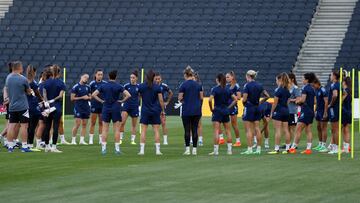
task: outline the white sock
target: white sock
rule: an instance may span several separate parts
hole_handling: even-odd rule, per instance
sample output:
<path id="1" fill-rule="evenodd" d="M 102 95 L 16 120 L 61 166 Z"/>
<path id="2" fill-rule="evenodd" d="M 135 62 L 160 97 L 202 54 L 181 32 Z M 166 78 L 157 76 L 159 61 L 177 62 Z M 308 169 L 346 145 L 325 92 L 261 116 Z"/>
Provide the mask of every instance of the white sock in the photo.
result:
<path id="1" fill-rule="evenodd" d="M 338 151 L 338 145 L 334 144 L 333 145 L 333 151 Z"/>
<path id="2" fill-rule="evenodd" d="M 168 136 L 167 135 L 163 135 L 163 142 L 166 143 L 167 141 Z"/>
<path id="3" fill-rule="evenodd" d="M 265 138 L 265 145 L 269 145 L 269 138 Z"/>
<path id="4" fill-rule="evenodd" d="M 100 143 L 102 139 L 102 135 L 100 134 L 99 134 L 99 139 Z"/>
<path id="5" fill-rule="evenodd" d="M 347 151 L 348 151 L 350 145 L 348 144 L 350 143 L 344 143 L 344 150 Z"/>
<path id="6" fill-rule="evenodd" d="M 22 142 L 22 148 L 28 148 L 27 142 Z"/>
<path id="7" fill-rule="evenodd" d="M 253 139 L 254 141 L 253 140 L 254 144 L 257 144 L 257 140 L 255 135 Z"/>
<path id="8" fill-rule="evenodd" d="M 93 136 L 93 134 L 89 134 L 89 140 L 93 141 L 94 134 Z"/>
<path id="9" fill-rule="evenodd" d="M 60 139 L 62 143 L 63 142 L 65 141 L 65 136 L 64 135 L 60 135 Z"/>
<path id="10" fill-rule="evenodd" d="M 156 149 L 156 153 L 160 152 L 160 143 L 155 143 Z"/>
<path id="11" fill-rule="evenodd" d="M 52 149 L 56 149 L 57 148 L 56 144 L 54 144 L 50 147 L 52 147 Z"/>
<path id="12" fill-rule="evenodd" d="M 41 139 L 36 138 L 36 146 L 40 146 L 41 142 Z"/>
<path id="13" fill-rule="evenodd" d="M 72 143 L 76 143 L 76 137 L 72 137 Z"/>
<path id="14" fill-rule="evenodd" d="M 218 153 L 219 145 L 214 145 L 214 153 Z"/>
<path id="15" fill-rule="evenodd" d="M 261 146 L 257 146 L 257 150 L 255 151 L 261 151 Z"/>
<path id="16" fill-rule="evenodd" d="M 107 144 L 108 143 L 104 142 L 102 144 L 102 151 L 106 150 L 106 146 Z"/>
<path id="17" fill-rule="evenodd" d="M 140 153 L 144 153 L 145 143 L 140 143 Z"/>
<path id="18" fill-rule="evenodd" d="M 290 144 L 286 144 L 286 150 L 289 150 L 290 148 Z"/>
<path id="19" fill-rule="evenodd" d="M 295 149 L 297 146 L 298 145 L 294 142 L 291 147 L 291 148 Z"/>
<path id="20" fill-rule="evenodd" d="M 224 138 L 224 135 L 223 134 L 219 134 L 219 138 L 222 139 Z"/>
<path id="21" fill-rule="evenodd" d="M 120 151 L 120 144 L 119 143 L 115 143 L 115 149 L 116 151 Z"/>
<path id="22" fill-rule="evenodd" d="M 134 142 L 136 137 L 136 135 L 131 135 L 131 141 Z"/>
<path id="23" fill-rule="evenodd" d="M 275 145 L 275 151 L 279 151 L 280 147 L 279 145 Z"/>
<path id="24" fill-rule="evenodd" d="M 202 142 L 203 140 L 203 136 L 199 136 L 199 140 L 197 141 Z"/>
<path id="25" fill-rule="evenodd" d="M 236 142 L 240 142 L 240 138 L 236 138 Z"/>
<path id="26" fill-rule="evenodd" d="M 232 151 L 232 143 L 227 143 L 227 149 L 228 151 Z"/>
<path id="27" fill-rule="evenodd" d="M 253 151 L 251 145 L 249 148 L 248 146 L 248 151 L 251 152 Z"/>
<path id="28" fill-rule="evenodd" d="M 120 139 L 122 140 L 124 136 L 124 132 L 120 132 Z"/>
<path id="29" fill-rule="evenodd" d="M 80 143 L 85 142 L 84 137 L 82 136 L 80 136 Z"/>
<path id="30" fill-rule="evenodd" d="M 186 147 L 185 150 L 186 152 L 190 151 L 190 147 Z"/>
<path id="31" fill-rule="evenodd" d="M 306 147 L 307 150 L 311 149 L 312 143 L 307 143 L 307 149 Z"/>

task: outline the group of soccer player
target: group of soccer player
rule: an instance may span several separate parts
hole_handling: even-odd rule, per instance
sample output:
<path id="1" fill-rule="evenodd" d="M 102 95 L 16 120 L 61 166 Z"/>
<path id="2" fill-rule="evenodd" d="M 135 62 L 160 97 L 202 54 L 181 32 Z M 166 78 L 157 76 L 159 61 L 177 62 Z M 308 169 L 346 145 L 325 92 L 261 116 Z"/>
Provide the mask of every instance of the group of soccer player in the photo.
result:
<path id="1" fill-rule="evenodd" d="M 121 154 L 120 146 L 124 138 L 125 124 L 129 117 L 131 121 L 130 138 L 132 145 L 136 145 L 137 123 L 140 116 L 141 131 L 139 155 L 144 155 L 147 130 L 148 125 L 152 125 L 155 137 L 155 149 L 156 155 L 162 155 L 160 148 L 160 124 L 163 132 L 163 144 L 168 146 L 168 134 L 165 111 L 174 95 L 171 89 L 162 80 L 161 74 L 150 70 L 146 73 L 145 82 L 139 84 L 138 79 L 138 71 L 131 72 L 129 82 L 124 85 L 119 84 L 116 80 L 117 76 L 117 70 L 109 71 L 107 81 L 103 80 L 104 72 L 100 69 L 95 71 L 93 80 L 89 83 L 90 77 L 87 73 L 81 75 L 80 81 L 71 88 L 71 100 L 74 104 L 74 125 L 72 129 L 72 139 L 69 144 L 65 139 L 62 118 L 62 101 L 66 88 L 64 83 L 61 79 L 60 67 L 56 65 L 47 65 L 40 75 L 40 81 L 36 82 L 36 68 L 30 65 L 26 69 L 26 78 L 22 76 L 23 68 L 21 62 L 10 62 L 9 71 L 4 90 L 4 102 L 8 107 L 8 125 L 1 134 L 4 139 L 4 144 L 11 153 L 17 145 L 24 152 L 40 151 L 61 153 L 57 146 L 58 135 L 60 134 L 60 144 L 66 144 L 77 145 L 76 137 L 80 127 L 80 145 L 94 144 L 95 127 L 98 122 L 98 134 L 102 155 L 107 154 L 107 141 L 111 121 L 113 125 L 115 143 L 114 150 L 115 154 Z M 339 135 L 338 122 L 341 122 L 344 136 L 344 145 L 343 152 L 348 153 L 350 149 L 349 141 L 350 137 L 349 128 L 351 121 L 351 77 L 345 77 L 342 86 L 343 90 L 342 121 L 339 121 L 340 75 L 338 71 L 333 71 L 330 78 L 331 84 L 329 91 L 323 87 L 314 73 L 307 73 L 303 75 L 303 89 L 298 88 L 296 78 L 293 73 L 282 73 L 276 76 L 276 87 L 273 102 L 268 102 L 270 95 L 256 79 L 257 72 L 249 69 L 245 76 L 246 80 L 242 89 L 237 82 L 235 74 L 232 70 L 225 74 L 221 73 L 215 76 L 216 85 L 212 88 L 208 102 L 212 115 L 214 149 L 209 155 L 219 155 L 219 145 L 227 143 L 227 154 L 232 155 L 232 147 L 241 147 L 238 123 L 238 102 L 242 101 L 244 108 L 242 118 L 246 135 L 248 149 L 240 154 L 261 154 L 262 144 L 262 132 L 265 137 L 265 148 L 269 150 L 269 121 L 273 120 L 275 144 L 273 150 L 267 154 L 281 154 L 296 153 L 302 132 L 305 131 L 307 138 L 306 150 L 302 151 L 303 154 L 311 154 L 312 150 L 332 154 L 338 153 Z M 185 150 L 184 155 L 197 155 L 197 146 L 203 146 L 202 124 L 201 120 L 204 92 L 199 76 L 189 65 L 183 72 L 184 80 L 179 87 L 178 101 L 173 108 L 180 108 L 184 131 Z M 312 124 L 315 117 L 317 124 L 319 145 L 312 149 Z M 331 122 L 331 142 L 327 148 L 327 122 Z M 85 139 L 90 118 L 90 124 L 88 144 Z M 22 138 L 22 143 L 17 143 L 19 130 Z M 233 145 L 231 127 L 235 134 L 235 142 Z M 285 145 L 281 146 L 282 134 L 285 139 Z M 261 120 L 264 124 L 260 129 Z"/>

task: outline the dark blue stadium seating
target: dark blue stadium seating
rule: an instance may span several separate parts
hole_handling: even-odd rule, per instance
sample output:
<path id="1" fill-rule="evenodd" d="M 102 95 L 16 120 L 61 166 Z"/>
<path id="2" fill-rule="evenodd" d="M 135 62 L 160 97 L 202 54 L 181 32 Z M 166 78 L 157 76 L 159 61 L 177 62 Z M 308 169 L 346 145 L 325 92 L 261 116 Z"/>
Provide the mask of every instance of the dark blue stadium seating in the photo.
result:
<path id="1" fill-rule="evenodd" d="M 358 68 L 359 70 L 360 66 L 360 34 L 359 36 L 360 28 L 360 3 L 357 3 L 356 7 L 355 7 L 354 11 L 348 30 L 346 34 L 343 42 L 342 47 L 337 58 L 335 66 L 337 68 L 342 67 L 346 69 Z"/>
<path id="2" fill-rule="evenodd" d="M 119 70 L 119 79 L 125 83 L 131 70 L 137 68 L 154 69 L 160 71 L 164 76 L 164 80 L 175 90 L 182 79 L 182 70 L 188 64 L 199 71 L 207 94 L 214 83 L 215 73 L 232 70 L 239 74 L 239 83 L 243 83 L 243 75 L 247 69 L 259 70 L 259 79 L 267 89 L 274 90 L 274 76 L 281 71 L 290 71 L 295 61 L 317 4 L 318 0 L 274 0 L 270 1 L 258 0 L 144 0 L 140 1 L 122 0 L 81 0 L 58 1 L 54 0 L 14 0 L 14 4 L 4 18 L 0 20 L 0 58 L 1 64 L 6 64 L 9 60 L 20 59 L 26 64 L 30 63 L 40 67 L 50 63 L 56 63 L 68 68 L 68 74 L 67 85 L 70 86 L 78 81 L 80 72 L 92 73 L 96 68 Z M 2 68 L 1 77 L 5 77 L 7 68 Z"/>
<path id="3" fill-rule="evenodd" d="M 359 36 L 360 28 L 360 3 L 358 2 L 357 2 L 349 27 L 344 39 L 339 55 L 336 60 L 335 67 L 335 68 L 339 68 L 342 67 L 347 70 L 349 71 L 354 68 L 355 68 L 356 72 L 356 76 L 358 75 L 357 71 L 360 71 L 360 34 Z M 358 97 L 358 90 L 357 92 L 358 85 L 358 81 L 356 78 L 355 83 L 355 97 Z"/>

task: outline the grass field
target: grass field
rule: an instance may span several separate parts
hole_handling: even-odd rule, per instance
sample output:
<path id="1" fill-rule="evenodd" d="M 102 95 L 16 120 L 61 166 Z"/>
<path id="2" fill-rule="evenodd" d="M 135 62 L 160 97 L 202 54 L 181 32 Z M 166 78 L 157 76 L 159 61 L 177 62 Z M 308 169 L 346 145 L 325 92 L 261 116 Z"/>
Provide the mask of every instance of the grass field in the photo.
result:
<path id="1" fill-rule="evenodd" d="M 170 145 L 161 148 L 164 155 L 160 157 L 154 156 L 153 133 L 149 134 L 146 147 L 146 155 L 142 157 L 137 156 L 139 146 L 130 146 L 128 132 L 125 142 L 122 146 L 123 155 L 117 157 L 113 152 L 113 142 L 108 144 L 109 148 L 106 156 L 100 155 L 100 145 L 86 146 L 64 146 L 58 147 L 65 152 L 61 154 L 43 153 L 20 153 L 17 149 L 16 153 L 8 154 L 3 147 L 0 152 L 0 190 L 1 202 L 144 202 L 273 202 L 360 202 L 360 188 L 359 135 L 356 136 L 355 155 L 355 160 L 351 160 L 348 156 L 344 156 L 342 161 L 337 161 L 337 157 L 325 154 L 301 155 L 256 155 L 246 156 L 239 153 L 246 148 L 243 125 L 239 120 L 243 146 L 234 150 L 234 155 L 230 156 L 225 155 L 226 146 L 221 146 L 220 157 L 211 157 L 207 155 L 212 149 L 212 126 L 209 118 L 203 118 L 205 146 L 198 149 L 198 157 L 183 157 L 183 131 L 180 117 L 168 117 Z M 66 118 L 66 135 L 69 142 L 72 123 L 71 116 Z M 0 117 L 0 129 L 4 127 L 4 118 Z M 299 147 L 304 148 L 304 139 Z M 315 138 L 313 144 L 318 144 Z M 273 147 L 273 138 L 270 145 Z"/>

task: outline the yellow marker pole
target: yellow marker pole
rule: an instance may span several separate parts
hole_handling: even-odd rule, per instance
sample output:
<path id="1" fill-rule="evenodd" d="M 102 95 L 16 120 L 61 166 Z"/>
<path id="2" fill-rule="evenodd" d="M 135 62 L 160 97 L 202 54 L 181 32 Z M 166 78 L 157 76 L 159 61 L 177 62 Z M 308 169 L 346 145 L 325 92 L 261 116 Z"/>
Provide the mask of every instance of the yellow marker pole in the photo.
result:
<path id="1" fill-rule="evenodd" d="M 354 123 L 355 108 L 354 103 L 355 105 L 355 77 L 355 70 L 353 67 L 352 71 L 352 75 L 351 73 L 352 79 L 352 93 L 351 91 L 352 99 L 352 107 L 351 128 L 351 158 L 354 159 L 354 126 L 355 128 Z"/>
<path id="2" fill-rule="evenodd" d="M 338 143 L 338 158 L 339 162 L 341 160 L 341 156 L 342 150 L 341 151 L 342 139 L 342 91 L 343 93 L 342 89 L 343 73 L 343 68 L 340 68 L 340 81 L 339 96 L 338 94 L 339 100 L 339 125 L 338 138 L 339 136 Z"/>
<path id="3" fill-rule="evenodd" d="M 65 128 L 65 99 L 66 101 L 65 96 L 65 92 L 64 94 L 62 104 L 62 116 L 63 128 Z M 63 70 L 63 81 L 65 84 L 66 80 L 66 67 L 64 67 Z"/>
<path id="4" fill-rule="evenodd" d="M 145 82 L 144 81 L 144 68 L 142 68 L 141 71 L 141 83 Z M 142 133 L 141 126 L 140 124 L 139 126 L 139 133 L 141 134 Z M 141 111 L 142 103 L 142 99 L 140 102 L 140 109 Z"/>

